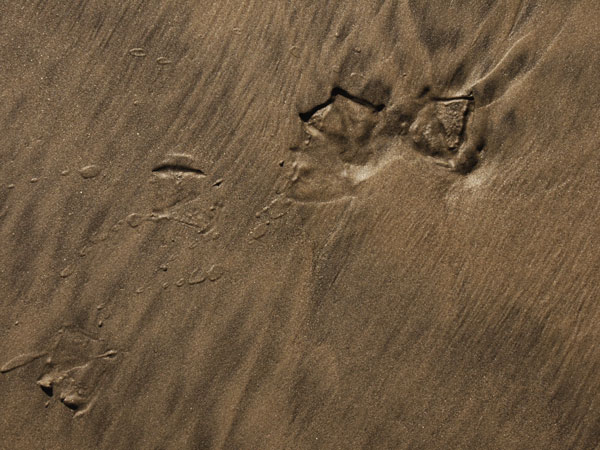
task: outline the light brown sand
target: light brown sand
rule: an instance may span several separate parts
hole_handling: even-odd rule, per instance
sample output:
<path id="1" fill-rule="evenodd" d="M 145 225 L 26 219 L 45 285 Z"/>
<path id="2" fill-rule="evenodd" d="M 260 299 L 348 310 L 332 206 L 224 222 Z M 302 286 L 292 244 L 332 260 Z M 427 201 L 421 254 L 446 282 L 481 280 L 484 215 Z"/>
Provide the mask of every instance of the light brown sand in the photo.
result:
<path id="1" fill-rule="evenodd" d="M 600 188 L 600 6 L 596 0 L 251 1 L 10 1 L 0 2 L 0 293 L 0 449 L 592 449 L 600 444 L 600 265 L 599 234 Z"/>

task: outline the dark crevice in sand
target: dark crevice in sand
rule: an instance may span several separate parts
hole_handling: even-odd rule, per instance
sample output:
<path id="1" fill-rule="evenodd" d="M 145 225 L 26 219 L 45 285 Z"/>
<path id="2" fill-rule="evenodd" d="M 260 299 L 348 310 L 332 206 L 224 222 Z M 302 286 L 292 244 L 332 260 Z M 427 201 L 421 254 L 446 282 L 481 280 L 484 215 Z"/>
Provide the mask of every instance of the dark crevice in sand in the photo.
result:
<path id="1" fill-rule="evenodd" d="M 381 111 L 385 108 L 385 104 L 375 104 L 365 99 L 355 96 L 351 94 L 345 90 L 339 87 L 334 87 L 331 92 L 329 99 L 322 103 L 303 113 L 299 113 L 300 119 L 304 122 L 308 122 L 313 115 L 318 111 L 328 106 L 333 103 L 335 99 L 338 95 L 342 96 L 359 104 L 367 107 L 377 112 Z"/>
<path id="2" fill-rule="evenodd" d="M 62 399 L 61 402 L 68 408 L 74 411 L 76 411 L 78 410 L 80 405 L 72 401 L 70 401 L 67 399 Z"/>
<path id="3" fill-rule="evenodd" d="M 184 165 L 174 164 L 162 164 L 152 169 L 152 172 L 174 172 L 187 173 L 204 176 L 206 174 L 202 170 L 190 167 Z"/>
<path id="4" fill-rule="evenodd" d="M 47 385 L 39 384 L 39 385 L 41 389 L 47 396 L 52 397 L 53 395 L 53 389 L 52 385 Z"/>
<path id="5" fill-rule="evenodd" d="M 422 98 L 427 96 L 430 93 L 431 89 L 429 86 L 425 86 L 421 91 L 418 96 L 418 98 Z"/>
<path id="6" fill-rule="evenodd" d="M 445 97 L 432 97 L 432 100 L 437 101 L 456 101 L 461 100 L 470 101 L 474 101 L 474 96 L 472 95 L 461 95 L 463 96 Z"/>

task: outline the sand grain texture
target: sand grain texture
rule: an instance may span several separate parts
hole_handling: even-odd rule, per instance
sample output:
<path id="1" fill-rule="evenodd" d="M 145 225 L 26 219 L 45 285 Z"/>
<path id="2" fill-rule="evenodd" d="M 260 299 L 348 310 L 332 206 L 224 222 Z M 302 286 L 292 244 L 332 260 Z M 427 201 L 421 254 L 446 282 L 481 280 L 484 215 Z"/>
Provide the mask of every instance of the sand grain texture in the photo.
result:
<path id="1" fill-rule="evenodd" d="M 0 3 L 0 126 L 0 393 L 0 447 L 10 449 L 334 449 L 541 449 L 592 449 L 600 445 L 599 216 L 600 169 L 599 6 L 597 0 L 434 1 L 128 1 L 7 1 Z"/>

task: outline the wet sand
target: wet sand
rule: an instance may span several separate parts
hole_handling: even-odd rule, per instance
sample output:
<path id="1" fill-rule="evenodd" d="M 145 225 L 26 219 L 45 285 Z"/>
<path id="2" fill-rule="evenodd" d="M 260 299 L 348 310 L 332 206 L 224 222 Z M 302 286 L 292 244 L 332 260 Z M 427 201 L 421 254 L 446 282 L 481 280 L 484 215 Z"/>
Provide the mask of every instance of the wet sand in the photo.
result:
<path id="1" fill-rule="evenodd" d="M 228 1 L 37 2 L 12 0 L 0 5 L 1 162 L 0 167 L 0 386 L 0 449 L 105 449 L 592 449 L 600 444 L 599 222 L 600 46 L 598 34 L 600 6 L 594 1 L 336 1 L 332 2 Z"/>

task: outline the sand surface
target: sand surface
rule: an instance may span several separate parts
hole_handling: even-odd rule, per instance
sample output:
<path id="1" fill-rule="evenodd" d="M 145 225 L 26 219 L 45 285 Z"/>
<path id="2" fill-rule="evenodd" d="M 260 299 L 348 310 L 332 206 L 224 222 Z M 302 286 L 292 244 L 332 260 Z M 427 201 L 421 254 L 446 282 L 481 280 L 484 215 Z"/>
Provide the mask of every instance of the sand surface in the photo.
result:
<path id="1" fill-rule="evenodd" d="M 6 0 L 0 4 L 0 449 L 593 449 L 600 445 L 600 147 L 600 5 L 597 0 L 467 0 L 205 1 Z"/>

